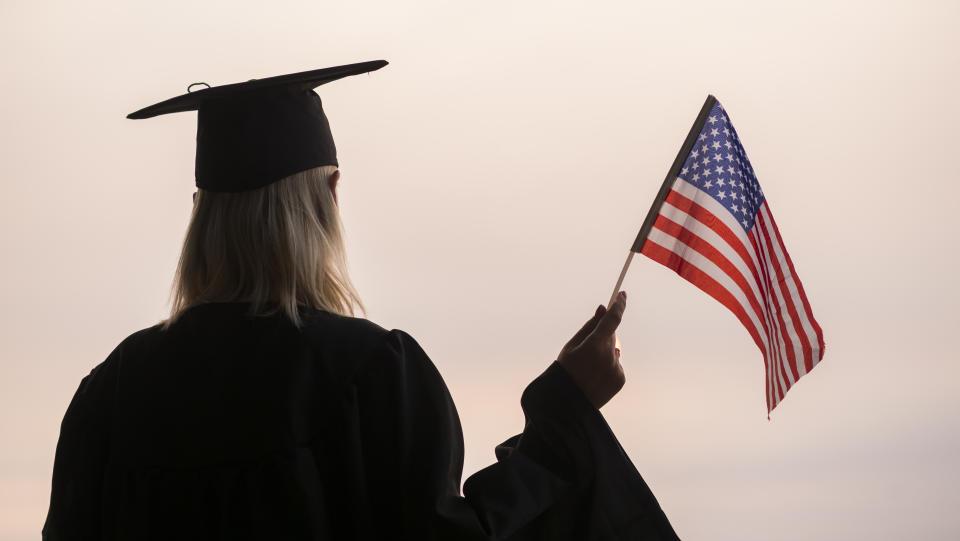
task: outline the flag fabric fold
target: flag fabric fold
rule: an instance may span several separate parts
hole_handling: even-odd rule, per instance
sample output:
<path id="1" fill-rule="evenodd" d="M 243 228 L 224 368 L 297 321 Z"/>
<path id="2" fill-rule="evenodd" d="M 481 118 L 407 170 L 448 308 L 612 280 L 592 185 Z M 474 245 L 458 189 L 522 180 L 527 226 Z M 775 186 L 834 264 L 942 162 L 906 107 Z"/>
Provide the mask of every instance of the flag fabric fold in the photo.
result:
<path id="1" fill-rule="evenodd" d="M 632 249 L 671 269 L 728 308 L 744 326 L 763 355 L 766 371 L 766 398 L 768 414 L 780 403 L 793 385 L 816 366 L 823 357 L 824 345 L 822 330 L 814 318 L 810 305 L 754 171 L 727 113 L 711 95 L 705 104 L 670 172 Z"/>

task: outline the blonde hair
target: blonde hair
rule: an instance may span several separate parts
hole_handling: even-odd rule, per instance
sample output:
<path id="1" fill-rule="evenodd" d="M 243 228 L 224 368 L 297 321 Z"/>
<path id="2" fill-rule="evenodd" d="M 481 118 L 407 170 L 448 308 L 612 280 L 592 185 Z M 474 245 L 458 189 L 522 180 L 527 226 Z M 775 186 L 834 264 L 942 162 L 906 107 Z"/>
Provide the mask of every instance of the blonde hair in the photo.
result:
<path id="1" fill-rule="evenodd" d="M 191 307 L 208 302 L 250 302 L 250 315 L 268 315 L 281 311 L 298 327 L 303 325 L 297 307 L 303 305 L 343 315 L 353 315 L 355 307 L 363 311 L 363 306 L 348 276 L 339 210 L 327 182 L 338 169 L 334 166 L 322 166 L 295 174 L 261 188 L 237 193 L 213 192 L 198 189 L 173 284 L 170 318 L 163 323 L 166 329 Z"/>

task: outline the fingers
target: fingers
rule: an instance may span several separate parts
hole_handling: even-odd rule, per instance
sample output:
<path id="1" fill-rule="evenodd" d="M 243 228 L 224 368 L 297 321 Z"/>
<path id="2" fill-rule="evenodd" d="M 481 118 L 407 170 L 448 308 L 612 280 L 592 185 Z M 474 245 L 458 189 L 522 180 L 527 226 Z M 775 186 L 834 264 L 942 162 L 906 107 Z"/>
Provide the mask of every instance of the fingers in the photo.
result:
<path id="1" fill-rule="evenodd" d="M 613 336 L 622 319 L 626 304 L 626 292 L 621 291 L 617 296 L 614 302 L 602 317 L 597 324 L 593 334 L 600 338 L 608 338 Z"/>
<path id="2" fill-rule="evenodd" d="M 601 318 L 606 311 L 604 306 L 600 305 L 595 312 L 595 313 L 575 334 L 567 344 L 565 348 L 577 347 L 596 327 Z"/>

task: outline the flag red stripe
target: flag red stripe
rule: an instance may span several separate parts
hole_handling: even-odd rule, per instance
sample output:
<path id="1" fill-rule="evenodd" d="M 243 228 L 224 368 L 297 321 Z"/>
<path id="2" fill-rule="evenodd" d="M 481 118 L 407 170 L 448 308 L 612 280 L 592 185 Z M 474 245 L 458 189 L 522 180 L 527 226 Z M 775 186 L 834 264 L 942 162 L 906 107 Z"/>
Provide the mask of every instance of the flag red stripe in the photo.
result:
<path id="1" fill-rule="evenodd" d="M 740 287 L 755 314 L 763 327 L 762 332 L 769 337 L 769 328 L 766 320 L 763 316 L 763 311 L 753 292 L 740 270 L 712 245 L 691 231 L 683 227 L 662 215 L 659 215 L 654 223 L 654 227 L 676 238 L 714 263 Z M 757 344 L 763 351 L 767 346 L 765 341 Z"/>
<path id="2" fill-rule="evenodd" d="M 796 335 L 799 339 L 803 357 L 798 361 L 804 363 L 805 373 L 812 369 L 812 350 L 806 332 L 803 327 L 793 299 L 793 295 L 785 281 L 793 277 L 785 274 L 775 250 L 763 212 L 758 212 L 755 228 L 760 230 L 762 237 L 766 243 L 774 269 L 777 275 L 777 283 L 785 306 L 793 324 Z M 794 381 L 798 380 L 800 376 L 796 363 L 792 366 L 795 376 Z M 779 245 L 780 253 L 785 253 L 785 247 Z"/>
<path id="3" fill-rule="evenodd" d="M 758 243 L 758 233 L 754 227 L 748 235 L 754 250 L 757 253 L 760 264 L 761 272 L 764 278 L 764 295 L 768 302 L 768 306 L 774 303 L 772 282 L 769 275 L 769 263 L 768 258 L 762 248 Z M 780 376 L 774 379 L 778 382 L 779 393 L 776 403 L 778 403 L 789 389 L 790 385 L 785 373 L 786 367 L 781 356 L 776 364 L 776 370 L 773 372 Z M 777 330 L 776 334 L 778 341 L 784 338 L 789 339 L 786 335 L 786 328 L 779 310 L 772 306 L 771 314 L 775 314 L 777 322 Z M 783 349 L 789 357 L 792 351 L 792 344 L 785 344 Z"/>
<path id="4" fill-rule="evenodd" d="M 746 248 L 738 237 L 725 224 L 709 211 L 685 196 L 674 190 L 670 190 L 666 199 L 668 203 L 692 216 L 700 222 L 714 231 L 732 248 L 737 252 L 753 275 L 754 280 L 758 284 L 762 283 L 756 267 Z"/>
<path id="5" fill-rule="evenodd" d="M 811 308 L 804 289 L 798 275 L 795 270 L 792 260 L 786 250 L 783 248 L 783 254 L 786 260 L 792 276 L 797 287 L 798 292 L 808 320 L 813 329 L 818 340 L 818 357 L 817 361 L 822 360 L 824 349 L 823 335 L 822 330 L 813 316 Z M 770 220 L 770 225 L 781 247 L 785 247 L 768 202 L 764 201 L 767 208 L 766 213 Z"/>
<path id="6" fill-rule="evenodd" d="M 731 310 L 748 331 L 763 355 L 766 371 L 768 413 L 781 402 L 790 388 L 823 357 L 822 330 L 813 318 L 812 311 L 776 224 L 765 201 L 760 206 L 749 231 L 744 231 L 731 208 L 681 178 L 677 178 L 672 190 L 667 194 L 663 208 L 653 224 L 653 232 L 640 252 L 672 270 Z"/>
<path id="7" fill-rule="evenodd" d="M 769 324 L 774 325 L 773 314 L 778 312 L 771 306 L 769 279 L 763 264 L 760 265 L 759 273 L 753 258 L 736 234 L 711 212 L 675 190 L 671 190 L 666 199 L 668 203 L 692 216 L 699 222 L 716 233 L 738 253 L 752 274 L 762 296 L 770 318 Z M 774 407 L 782 398 L 790 386 L 782 367 L 781 355 L 783 348 L 780 342 L 780 334 L 772 328 L 768 328 L 768 335 L 772 353 L 772 359 L 766 359 L 770 387 L 775 395 L 773 402 Z M 763 254 L 751 237 L 752 247 L 757 261 L 763 262 Z M 757 315 L 766 320 L 763 313 Z M 785 329 L 781 321 L 780 329 Z"/>
<path id="8" fill-rule="evenodd" d="M 690 264 L 674 252 L 648 239 L 642 247 L 641 253 L 661 264 L 671 269 L 728 308 L 738 319 L 750 333 L 758 347 L 763 351 L 762 340 L 749 317 L 742 306 L 730 292 L 711 277 L 695 266 Z M 772 408 L 768 397 L 768 411 Z"/>

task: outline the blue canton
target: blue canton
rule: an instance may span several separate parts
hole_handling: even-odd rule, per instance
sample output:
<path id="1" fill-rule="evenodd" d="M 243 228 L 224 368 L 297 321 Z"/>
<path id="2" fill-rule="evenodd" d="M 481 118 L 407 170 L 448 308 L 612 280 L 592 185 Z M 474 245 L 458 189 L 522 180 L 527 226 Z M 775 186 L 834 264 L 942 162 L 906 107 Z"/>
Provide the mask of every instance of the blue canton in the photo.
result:
<path id="1" fill-rule="evenodd" d="M 679 177 L 709 195 L 730 212 L 748 233 L 753 226 L 758 209 L 764 200 L 764 196 L 749 160 L 728 115 L 719 102 L 716 102 L 680 172 Z"/>

